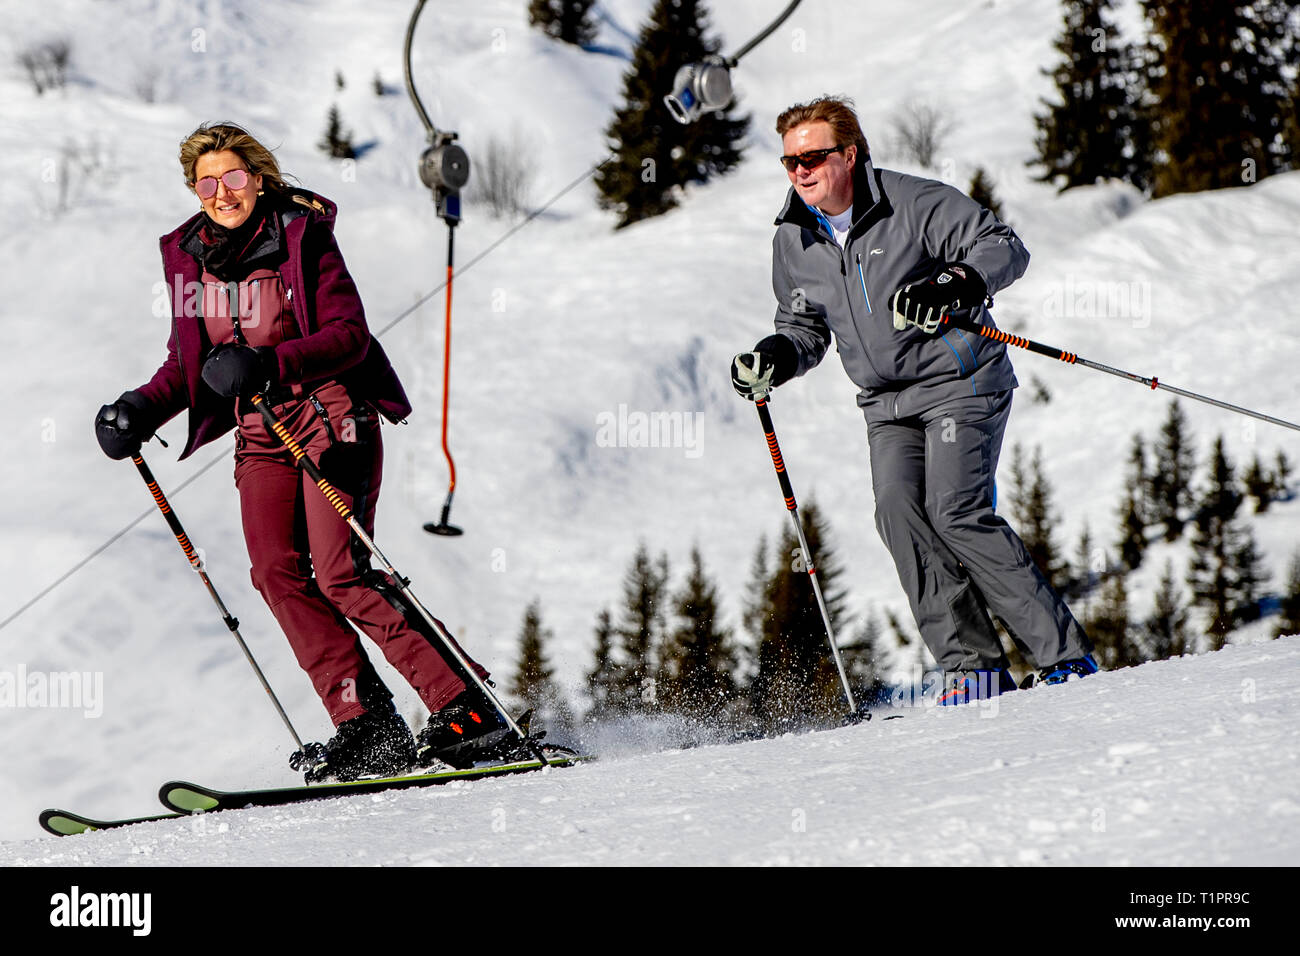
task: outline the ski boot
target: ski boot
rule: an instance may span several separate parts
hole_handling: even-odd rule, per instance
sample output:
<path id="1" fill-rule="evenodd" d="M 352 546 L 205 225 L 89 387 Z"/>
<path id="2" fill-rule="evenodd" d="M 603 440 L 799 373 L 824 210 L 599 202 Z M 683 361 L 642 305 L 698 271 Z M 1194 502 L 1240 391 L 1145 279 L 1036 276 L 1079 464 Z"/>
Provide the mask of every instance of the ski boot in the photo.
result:
<path id="1" fill-rule="evenodd" d="M 1100 668 L 1090 653 L 1081 658 L 1065 660 L 1043 669 L 1038 679 L 1038 683 L 1055 684 L 1064 683 L 1072 679 L 1081 678 L 1097 673 Z"/>
<path id="2" fill-rule="evenodd" d="M 1006 668 L 993 670 L 972 670 L 951 672 L 945 675 L 945 688 L 938 699 L 938 706 L 951 706 L 987 700 L 1007 692 L 1016 690 L 1017 686 Z"/>
<path id="3" fill-rule="evenodd" d="M 404 719 L 396 713 L 391 700 L 386 699 L 373 703 L 372 709 L 339 725 L 335 735 L 327 744 L 311 743 L 290 758 L 291 767 L 304 772 L 306 782 L 310 784 L 328 780 L 349 781 L 368 776 L 393 776 L 408 772 L 415 759 L 415 744 L 411 732 Z"/>
<path id="4" fill-rule="evenodd" d="M 427 767 L 439 760 L 454 767 L 468 768 L 478 759 L 501 759 L 500 747 L 505 738 L 514 736 L 502 717 L 477 688 L 467 687 L 464 691 L 435 713 L 431 714 L 428 722 L 416 738 L 415 764 L 419 767 Z"/>

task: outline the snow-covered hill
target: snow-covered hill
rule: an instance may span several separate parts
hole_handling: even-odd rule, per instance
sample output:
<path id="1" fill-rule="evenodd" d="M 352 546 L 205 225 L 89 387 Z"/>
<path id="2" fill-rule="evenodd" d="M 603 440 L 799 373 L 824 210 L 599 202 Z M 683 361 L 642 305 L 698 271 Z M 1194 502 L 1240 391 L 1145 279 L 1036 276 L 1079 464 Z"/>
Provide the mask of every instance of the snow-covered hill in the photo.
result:
<path id="1" fill-rule="evenodd" d="M 743 106 L 755 116 L 747 161 L 735 174 L 689 194 L 673 214 L 615 233 L 587 182 L 456 278 L 452 442 L 460 475 L 453 519 L 467 530 L 460 540 L 433 539 L 419 529 L 441 506 L 447 473 L 438 447 L 442 296 L 434 296 L 383 337 L 418 408 L 407 427 L 385 429 L 388 459 L 376 537 L 428 604 L 499 677 L 509 674 L 524 605 L 539 596 L 561 679 L 574 688 L 590 663 L 594 615 L 618 600 L 623 569 L 640 539 L 681 568 L 697 542 L 735 623 L 756 539 L 786 521 L 757 422 L 726 381 L 726 361 L 770 330 L 770 225 L 787 188 L 772 120 L 784 105 L 831 90 L 856 96 L 878 164 L 899 166 L 889 118 L 909 98 L 939 103 L 957 120 L 937 173 L 962 187 L 982 164 L 1034 259 L 1025 278 L 997 298 L 1001 325 L 1104 361 L 1294 420 L 1291 366 L 1300 338 L 1286 311 L 1299 274 L 1300 174 L 1277 177 L 1247 189 L 1147 203 L 1119 185 L 1057 193 L 1029 177 L 1032 118 L 1060 16 L 1053 0 L 921 0 L 903 5 L 807 0 L 781 30 L 747 57 L 735 78 Z M 74 708 L 0 708 L 0 838 L 26 837 L 40 808 L 53 802 L 108 815 L 138 811 L 142 781 L 178 777 L 267 784 L 286 780 L 287 737 L 133 470 L 100 455 L 89 426 L 97 406 L 147 378 L 165 354 L 156 238 L 193 212 L 175 160 L 176 143 L 201 120 L 241 120 L 275 147 L 286 171 L 339 203 L 338 239 L 378 330 L 440 284 L 446 234 L 415 174 L 424 134 L 405 95 L 374 96 L 372 76 L 399 90 L 407 0 L 314 2 L 0 0 L 6 28 L 0 40 L 0 319 L 7 333 L 0 374 L 9 423 L 0 433 L 0 619 L 7 618 L 138 517 L 137 524 L 0 631 L 0 673 L 86 673 L 103 684 L 96 718 Z M 416 80 L 437 123 L 458 130 L 473 159 L 492 136 L 513 137 L 535 170 L 534 203 L 548 198 L 606 154 L 603 134 L 647 0 L 606 0 L 599 54 L 558 46 L 527 27 L 523 0 L 438 0 L 417 35 Z M 1021 389 L 1007 441 L 1042 447 L 1067 548 L 1087 522 L 1097 540 L 1111 539 L 1130 434 L 1154 435 L 1167 403 L 1127 383 L 1023 354 L 1014 356 L 1022 383 L 1041 378 L 1054 397 L 1042 406 Z M 864 431 L 848 381 L 834 360 L 776 394 L 772 410 L 799 497 L 822 505 L 848 578 L 853 613 L 906 606 L 873 525 Z M 218 587 L 304 736 L 325 737 L 328 721 L 248 578 L 227 442 L 175 463 L 184 425 L 176 421 L 147 455 Z M 622 408 L 697 415 L 699 444 L 688 448 L 607 447 L 597 440 L 599 421 Z M 1203 452 L 1219 431 L 1238 464 L 1255 451 L 1300 457 L 1294 434 L 1191 405 L 1186 413 Z M 59 35 L 73 41 L 73 76 L 66 91 L 36 97 L 16 64 L 21 49 Z M 1300 527 L 1300 501 L 1290 500 L 1252 524 L 1277 587 Z M 330 162 L 314 149 L 333 103 L 366 151 L 354 167 Z M 456 240 L 458 262 L 469 263 L 509 229 L 470 204 Z M 777 11 L 719 0 L 712 19 L 732 50 Z M 762 753 L 911 732 L 912 720 L 755 746 Z M 1144 613 L 1166 554 L 1156 552 L 1129 589 L 1135 613 Z M 619 763 L 576 771 L 564 787 L 617 779 Z M 391 676 L 405 712 L 419 714 L 415 696 Z M 1194 674 L 1201 661 L 1178 661 L 1153 672 Z M 1089 695 L 1131 679 L 1127 673 L 1101 681 Z M 1180 571 L 1185 544 L 1166 549 Z M 1181 707 L 1176 693 L 1153 706 Z M 1265 636 L 1267 620 L 1241 638 Z"/>
<path id="2" fill-rule="evenodd" d="M 1300 851 L 1300 801 L 1293 786 L 1300 748 L 1293 730 L 1300 719 L 1300 637 L 1231 648 L 1205 657 L 1158 662 L 1057 687 L 1018 692 L 984 706 L 938 709 L 926 700 L 856 727 L 738 744 L 626 757 L 521 777 L 276 808 L 239 810 L 54 840 L 31 839 L 0 844 L 0 865 L 190 866 L 199 865 L 933 865 L 1089 865 L 1194 866 L 1291 865 Z M 155 781 L 132 784 L 137 811 L 148 810 Z"/>

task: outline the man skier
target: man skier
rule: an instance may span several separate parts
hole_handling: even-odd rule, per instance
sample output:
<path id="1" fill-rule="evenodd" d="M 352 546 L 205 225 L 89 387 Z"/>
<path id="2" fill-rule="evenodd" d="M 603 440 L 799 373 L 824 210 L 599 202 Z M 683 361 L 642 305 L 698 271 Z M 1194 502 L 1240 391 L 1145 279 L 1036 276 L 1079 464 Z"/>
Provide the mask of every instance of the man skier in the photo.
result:
<path id="1" fill-rule="evenodd" d="M 867 421 L 877 528 L 892 555 L 922 638 L 946 676 L 940 704 L 959 704 L 1015 689 L 990 613 L 1030 652 L 1044 682 L 1056 683 L 1097 672 L 1090 642 L 1068 608 L 1039 572 L 1018 536 L 994 510 L 996 466 L 1016 379 L 1004 344 L 953 330 L 941 332 L 941 319 L 950 311 L 991 326 L 991 296 L 1023 275 L 1030 257 L 1013 231 L 980 205 L 946 184 L 873 167 L 867 142 L 849 100 L 826 97 L 785 110 L 776 121 L 791 186 L 773 239 L 773 288 L 778 301 L 775 332 L 732 360 L 733 386 L 751 401 L 820 363 L 833 338 Z"/>

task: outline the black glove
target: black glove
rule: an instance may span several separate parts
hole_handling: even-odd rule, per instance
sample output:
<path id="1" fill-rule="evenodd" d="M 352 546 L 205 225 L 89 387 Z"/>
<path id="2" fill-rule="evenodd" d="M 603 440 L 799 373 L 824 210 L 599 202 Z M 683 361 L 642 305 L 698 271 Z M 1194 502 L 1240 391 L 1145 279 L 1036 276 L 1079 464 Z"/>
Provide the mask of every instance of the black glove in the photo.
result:
<path id="1" fill-rule="evenodd" d="M 908 284 L 897 291 L 891 301 L 895 330 L 904 331 L 910 323 L 931 334 L 936 331 L 943 317 L 948 313 L 976 307 L 984 301 L 987 291 L 986 283 L 973 268 L 964 263 L 954 263 L 946 266 L 927 281 Z"/>
<path id="2" fill-rule="evenodd" d="M 798 367 L 798 354 L 793 342 L 784 335 L 774 334 L 760 341 L 751 352 L 737 354 L 733 359 L 731 373 L 733 386 L 739 395 L 753 401 L 765 399 L 770 390 L 782 384 L 793 377 Z"/>
<path id="3" fill-rule="evenodd" d="M 95 419 L 95 430 L 97 439 L 103 451 L 110 459 L 119 460 L 139 454 L 142 443 L 150 438 L 155 430 L 154 417 L 147 403 L 136 391 L 127 391 L 113 404 L 102 406 Z"/>
<path id="4" fill-rule="evenodd" d="M 259 392 L 265 392 L 279 383 L 278 361 L 273 347 L 265 346 L 255 348 L 227 343 L 223 343 L 212 350 L 203 365 L 201 375 L 204 382 L 217 393 L 225 397 L 249 397 Z"/>

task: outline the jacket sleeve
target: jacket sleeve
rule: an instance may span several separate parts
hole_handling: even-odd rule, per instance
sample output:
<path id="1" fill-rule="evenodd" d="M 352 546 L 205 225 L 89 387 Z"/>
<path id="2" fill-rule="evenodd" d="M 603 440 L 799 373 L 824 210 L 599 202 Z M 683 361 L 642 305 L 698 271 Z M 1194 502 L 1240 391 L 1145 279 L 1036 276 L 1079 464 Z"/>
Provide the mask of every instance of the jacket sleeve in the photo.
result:
<path id="1" fill-rule="evenodd" d="M 1028 265 L 1030 255 L 1015 232 L 991 212 L 955 188 L 936 181 L 926 181 L 918 193 L 916 207 L 921 218 L 920 227 L 925 249 L 930 256 L 942 263 L 964 262 L 973 267 L 985 281 L 989 296 L 1005 288 L 1022 276 Z"/>
<path id="2" fill-rule="evenodd" d="M 773 291 L 778 304 L 773 324 L 777 332 L 792 341 L 798 355 L 797 375 L 802 375 L 821 362 L 832 341 L 831 331 L 824 314 L 809 303 L 802 289 L 794 285 L 780 248 L 780 229 L 773 239 L 772 277 Z"/>
<path id="3" fill-rule="evenodd" d="M 309 224 L 302 238 L 301 262 L 306 289 L 314 294 L 311 308 L 315 331 L 304 337 L 283 342 L 276 350 L 281 383 L 292 384 L 316 381 L 336 376 L 360 363 L 365 357 L 371 339 L 359 293 L 347 269 L 331 229 L 323 225 Z"/>

